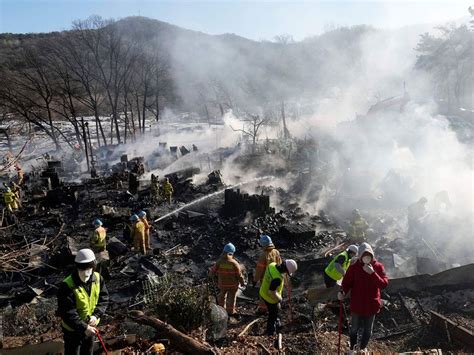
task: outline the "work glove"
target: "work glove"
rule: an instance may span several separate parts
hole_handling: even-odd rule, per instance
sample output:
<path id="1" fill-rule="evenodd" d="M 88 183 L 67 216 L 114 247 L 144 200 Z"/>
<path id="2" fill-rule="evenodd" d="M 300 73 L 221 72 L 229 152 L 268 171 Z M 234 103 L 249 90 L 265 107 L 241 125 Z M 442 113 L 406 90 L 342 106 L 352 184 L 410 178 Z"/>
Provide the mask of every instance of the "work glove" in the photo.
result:
<path id="1" fill-rule="evenodd" d="M 366 264 L 363 266 L 363 270 L 370 275 L 375 272 L 374 271 L 374 270 L 371 264 Z"/>
<path id="2" fill-rule="evenodd" d="M 85 333 L 86 337 L 90 337 L 94 336 L 97 332 L 97 329 L 94 327 L 90 325 L 88 325 L 85 331 Z"/>
<path id="3" fill-rule="evenodd" d="M 337 297 L 339 301 L 343 301 L 344 300 L 344 296 L 345 296 L 343 291 L 339 291 L 337 295 Z"/>
<path id="4" fill-rule="evenodd" d="M 97 317 L 93 316 L 92 315 L 89 319 L 88 325 L 89 325 L 93 327 L 97 326 L 98 322 L 98 321 Z"/>

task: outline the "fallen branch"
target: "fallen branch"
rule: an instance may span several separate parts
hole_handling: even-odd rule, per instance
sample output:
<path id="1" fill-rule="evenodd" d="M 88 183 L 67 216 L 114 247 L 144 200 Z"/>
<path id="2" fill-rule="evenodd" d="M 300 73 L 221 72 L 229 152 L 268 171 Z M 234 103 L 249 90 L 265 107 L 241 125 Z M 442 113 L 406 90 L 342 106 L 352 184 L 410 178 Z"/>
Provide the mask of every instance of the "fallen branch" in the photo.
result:
<path id="1" fill-rule="evenodd" d="M 216 354 L 212 348 L 198 341 L 179 331 L 170 325 L 162 321 L 157 318 L 145 315 L 142 311 L 132 311 L 128 314 L 135 322 L 153 327 L 162 333 L 165 337 L 169 338 L 174 346 L 178 349 L 186 353 L 207 355 L 208 354 Z"/>
<path id="2" fill-rule="evenodd" d="M 239 333 L 237 337 L 240 337 L 246 334 L 251 327 L 253 325 L 258 322 L 262 320 L 262 318 L 258 318 L 256 319 L 251 322 Z"/>

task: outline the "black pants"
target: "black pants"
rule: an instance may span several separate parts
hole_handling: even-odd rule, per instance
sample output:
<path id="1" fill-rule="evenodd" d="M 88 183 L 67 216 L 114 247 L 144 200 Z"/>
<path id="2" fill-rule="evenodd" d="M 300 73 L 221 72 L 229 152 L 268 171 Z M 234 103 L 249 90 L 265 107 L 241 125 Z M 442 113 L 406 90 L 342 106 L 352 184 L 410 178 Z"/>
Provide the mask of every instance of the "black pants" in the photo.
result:
<path id="1" fill-rule="evenodd" d="M 279 310 L 278 303 L 274 304 L 269 303 L 266 301 L 264 301 L 267 307 L 268 311 L 267 329 L 266 330 L 267 335 L 274 335 L 277 328 L 280 324 L 280 322 L 278 318 L 278 312 Z"/>
<path id="2" fill-rule="evenodd" d="M 73 332 L 69 331 L 63 329 L 64 335 L 64 351 L 65 349 L 64 355 L 92 355 L 93 353 L 94 341 L 94 337 L 86 337 L 84 333 Z"/>
<path id="3" fill-rule="evenodd" d="M 337 281 L 328 276 L 325 271 L 323 271 L 324 279 L 325 284 L 327 288 L 331 288 L 336 286 L 337 282 Z"/>

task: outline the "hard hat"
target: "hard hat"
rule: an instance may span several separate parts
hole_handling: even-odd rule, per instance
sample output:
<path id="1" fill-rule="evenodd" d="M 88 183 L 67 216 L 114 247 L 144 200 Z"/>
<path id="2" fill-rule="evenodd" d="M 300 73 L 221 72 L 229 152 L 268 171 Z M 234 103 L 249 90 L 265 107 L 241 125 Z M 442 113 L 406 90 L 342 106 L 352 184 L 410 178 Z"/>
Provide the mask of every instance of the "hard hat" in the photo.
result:
<path id="1" fill-rule="evenodd" d="M 272 239 L 267 235 L 261 235 L 259 240 L 259 244 L 264 247 L 268 246 L 272 244 Z"/>
<path id="2" fill-rule="evenodd" d="M 224 246 L 223 252 L 230 254 L 234 254 L 236 250 L 235 246 L 231 243 L 229 243 Z"/>
<path id="3" fill-rule="evenodd" d="M 287 270 L 289 274 L 292 274 L 297 271 L 297 265 L 296 261 L 291 259 L 287 259 L 285 262 L 285 265 Z"/>
<path id="4" fill-rule="evenodd" d="M 355 245 L 350 245 L 346 250 L 347 252 L 351 252 L 355 254 L 356 256 L 358 252 L 358 247 Z"/>
<path id="5" fill-rule="evenodd" d="M 134 222 L 137 221 L 138 221 L 139 217 L 135 214 L 134 214 L 130 217 L 130 221 Z"/>
<path id="6" fill-rule="evenodd" d="M 93 223 L 94 226 L 102 226 L 103 224 L 101 220 L 99 219 L 95 219 Z"/>
<path id="7" fill-rule="evenodd" d="M 141 218 L 146 217 L 146 212 L 142 210 L 142 212 L 141 210 L 138 214 L 138 217 Z"/>
<path id="8" fill-rule="evenodd" d="M 90 249 L 89 249 L 85 248 L 87 249 L 82 249 L 78 251 L 75 258 L 75 262 L 78 263 L 89 263 L 95 261 L 96 259 L 94 252 Z"/>

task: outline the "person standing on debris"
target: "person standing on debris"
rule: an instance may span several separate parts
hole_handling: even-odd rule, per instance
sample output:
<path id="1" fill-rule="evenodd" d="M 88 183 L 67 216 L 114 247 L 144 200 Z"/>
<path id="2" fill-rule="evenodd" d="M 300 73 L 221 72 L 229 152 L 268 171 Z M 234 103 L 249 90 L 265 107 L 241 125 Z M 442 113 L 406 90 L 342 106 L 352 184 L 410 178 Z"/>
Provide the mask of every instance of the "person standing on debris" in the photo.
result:
<path id="1" fill-rule="evenodd" d="M 357 255 L 358 251 L 358 247 L 355 245 L 350 245 L 347 249 L 335 256 L 324 270 L 324 279 L 326 287 L 329 288 L 336 286 L 337 282 L 343 278 L 351 263 L 352 258 Z"/>
<path id="2" fill-rule="evenodd" d="M 165 199 L 166 199 L 169 205 L 171 205 L 172 197 L 172 195 L 174 191 L 173 187 L 169 180 L 169 178 L 166 178 L 163 186 Z"/>
<path id="3" fill-rule="evenodd" d="M 145 247 L 147 250 L 151 250 L 150 233 L 151 226 L 150 225 L 148 219 L 147 221 L 147 216 L 145 211 L 140 211 L 138 215 L 139 218 L 141 222 L 143 222 L 145 229 L 145 236 L 144 241 Z"/>
<path id="4" fill-rule="evenodd" d="M 20 186 L 13 181 L 12 180 L 10 184 L 11 188 L 12 193 L 13 192 L 16 204 L 17 204 L 17 208 L 21 208 L 22 207 L 21 198 L 21 190 Z"/>
<path id="5" fill-rule="evenodd" d="M 96 219 L 93 223 L 95 229 L 91 238 L 91 247 L 94 252 L 99 253 L 106 250 L 106 230 L 103 226 L 103 224 L 101 220 L 100 219 Z"/>
<path id="6" fill-rule="evenodd" d="M 5 191 L 3 194 L 4 203 L 9 212 L 13 212 L 13 211 L 18 209 L 18 205 L 17 205 L 15 193 L 9 188 L 11 187 L 7 187 L 6 186 Z"/>
<path id="7" fill-rule="evenodd" d="M 130 217 L 130 221 L 131 220 L 133 225 L 132 230 L 132 238 L 135 252 L 140 252 L 145 255 L 146 254 L 145 235 L 145 225 L 136 214 L 135 214 Z"/>
<path id="8" fill-rule="evenodd" d="M 338 294 L 338 298 L 341 302 L 347 294 L 351 291 L 350 298 L 351 324 L 350 333 L 350 350 L 365 350 L 371 337 L 375 316 L 380 311 L 381 305 L 381 290 L 385 288 L 388 284 L 388 279 L 385 273 L 384 266 L 374 258 L 374 253 L 371 246 L 367 243 L 363 243 L 359 246 L 358 255 L 358 259 L 354 264 L 350 266 L 345 275 L 342 282 L 342 287 Z M 359 331 L 363 332 L 359 345 L 357 345 Z"/>
<path id="9" fill-rule="evenodd" d="M 297 262 L 291 259 L 288 259 L 280 264 L 270 263 L 267 267 L 265 271 L 259 293 L 260 296 L 266 304 L 268 311 L 268 315 L 266 333 L 268 335 L 274 335 L 277 330 L 280 326 L 280 321 L 278 317 L 279 304 L 282 300 L 282 293 L 284 285 L 284 274 L 289 274 L 290 276 L 297 271 Z"/>
<path id="10" fill-rule="evenodd" d="M 94 271 L 96 263 L 96 259 L 93 251 L 89 249 L 80 249 L 75 258 L 76 269 L 60 284 L 57 295 L 58 303 L 58 315 L 61 317 L 64 342 L 65 355 L 78 355 L 93 354 L 94 339 L 100 319 L 104 315 L 108 305 L 109 297 L 107 289 L 103 279 L 100 274 Z"/>
<path id="11" fill-rule="evenodd" d="M 262 282 L 265 271 L 268 265 L 273 262 L 278 265 L 282 263 L 282 260 L 279 251 L 275 247 L 273 243 L 271 238 L 267 235 L 261 235 L 258 243 L 262 246 L 262 251 L 257 262 L 254 274 L 253 280 L 253 284 L 254 288 L 258 282 Z M 265 303 L 261 298 L 256 312 L 262 314 L 267 312 L 267 308 Z"/>
<path id="12" fill-rule="evenodd" d="M 349 228 L 349 234 L 355 242 L 362 242 L 365 240 L 366 236 L 366 232 L 369 227 L 369 225 L 366 220 L 362 217 L 359 210 L 358 209 L 354 209 L 352 213 L 352 217 L 351 224 Z"/>
<path id="13" fill-rule="evenodd" d="M 159 181 L 158 176 L 155 176 L 153 173 L 151 176 L 151 195 L 152 199 L 155 203 L 159 202 L 160 198 L 160 194 Z"/>
<path id="14" fill-rule="evenodd" d="M 16 163 L 15 166 L 15 168 L 17 172 L 17 179 L 18 185 L 22 186 L 24 179 L 24 173 L 20 165 L 21 164 Z"/>
<path id="15" fill-rule="evenodd" d="M 244 285 L 244 280 L 242 274 L 242 268 L 238 261 L 233 257 L 236 250 L 235 246 L 231 242 L 225 245 L 222 254 L 218 261 L 211 267 L 210 274 L 213 275 L 217 275 L 219 292 L 218 303 L 220 306 L 225 308 L 230 316 L 235 316 L 237 311 L 236 306 L 237 293 L 239 285 Z"/>

